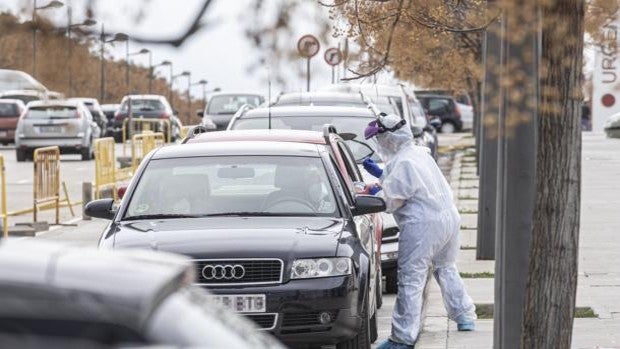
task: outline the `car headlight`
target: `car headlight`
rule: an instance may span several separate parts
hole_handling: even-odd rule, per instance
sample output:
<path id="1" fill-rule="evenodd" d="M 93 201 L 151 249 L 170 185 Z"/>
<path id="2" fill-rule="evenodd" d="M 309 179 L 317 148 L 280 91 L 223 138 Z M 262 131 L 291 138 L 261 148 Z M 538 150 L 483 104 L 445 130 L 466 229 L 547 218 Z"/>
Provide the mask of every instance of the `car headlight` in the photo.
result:
<path id="1" fill-rule="evenodd" d="M 348 275 L 352 273 L 352 262 L 350 258 L 342 257 L 336 258 L 301 259 L 294 260 L 291 273 L 291 279 L 299 279 L 316 278 L 337 276 Z"/>

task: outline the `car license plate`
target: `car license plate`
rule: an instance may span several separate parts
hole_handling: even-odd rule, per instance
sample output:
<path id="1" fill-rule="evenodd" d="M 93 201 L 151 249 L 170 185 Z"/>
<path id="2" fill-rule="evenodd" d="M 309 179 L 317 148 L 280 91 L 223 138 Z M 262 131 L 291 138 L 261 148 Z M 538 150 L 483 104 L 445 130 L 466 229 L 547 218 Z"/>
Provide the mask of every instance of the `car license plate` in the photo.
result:
<path id="1" fill-rule="evenodd" d="M 62 127 L 60 126 L 45 126 L 39 128 L 41 133 L 61 133 L 62 131 Z"/>
<path id="2" fill-rule="evenodd" d="M 266 311 L 266 298 L 264 294 L 256 294 L 252 295 L 242 294 L 236 295 L 214 295 L 210 296 L 212 299 L 230 310 L 234 312 L 245 313 L 261 313 Z"/>

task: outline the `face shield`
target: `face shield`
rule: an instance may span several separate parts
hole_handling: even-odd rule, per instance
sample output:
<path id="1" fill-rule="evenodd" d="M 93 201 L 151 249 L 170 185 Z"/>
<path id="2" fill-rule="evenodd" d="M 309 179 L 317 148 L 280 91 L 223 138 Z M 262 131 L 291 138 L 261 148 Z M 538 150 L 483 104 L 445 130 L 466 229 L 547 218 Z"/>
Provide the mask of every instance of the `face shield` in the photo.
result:
<path id="1" fill-rule="evenodd" d="M 402 127 L 406 125 L 406 121 L 398 116 L 393 114 L 387 115 L 383 113 L 378 116 L 377 119 L 369 123 L 364 132 L 366 140 L 375 136 L 378 145 L 377 152 L 384 162 L 388 162 L 398 151 L 402 147 L 412 142 L 413 138 L 411 131 L 408 127 Z"/>

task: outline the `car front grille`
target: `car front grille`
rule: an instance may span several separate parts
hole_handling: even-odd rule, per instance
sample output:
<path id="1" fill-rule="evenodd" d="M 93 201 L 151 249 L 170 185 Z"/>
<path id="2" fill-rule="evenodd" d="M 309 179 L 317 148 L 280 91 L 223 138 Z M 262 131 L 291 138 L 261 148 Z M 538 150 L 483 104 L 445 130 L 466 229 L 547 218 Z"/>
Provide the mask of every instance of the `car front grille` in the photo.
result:
<path id="1" fill-rule="evenodd" d="M 323 312 L 317 311 L 312 312 L 292 313 L 285 313 L 283 316 L 282 327 L 310 326 L 321 325 L 328 325 L 332 323 L 336 320 L 338 313 L 337 309 L 333 311 L 324 311 L 330 315 L 331 321 L 324 324 L 320 322 L 320 314 Z"/>
<path id="2" fill-rule="evenodd" d="M 277 284 L 282 282 L 283 264 L 282 260 L 278 259 L 227 259 L 223 260 L 194 260 L 199 285 L 218 286 L 248 284 Z"/>
<path id="3" fill-rule="evenodd" d="M 248 318 L 257 324 L 260 329 L 270 330 L 274 328 L 275 328 L 276 323 L 277 319 L 277 314 L 245 314 Z"/>

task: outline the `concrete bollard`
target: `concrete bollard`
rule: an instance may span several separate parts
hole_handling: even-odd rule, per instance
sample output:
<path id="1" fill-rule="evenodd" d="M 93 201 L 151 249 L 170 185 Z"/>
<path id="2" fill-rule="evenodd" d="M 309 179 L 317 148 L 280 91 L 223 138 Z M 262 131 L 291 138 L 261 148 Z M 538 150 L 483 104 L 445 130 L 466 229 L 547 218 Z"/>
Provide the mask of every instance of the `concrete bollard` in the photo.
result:
<path id="1" fill-rule="evenodd" d="M 92 182 L 83 182 L 82 185 L 82 200 L 83 204 L 82 213 L 82 219 L 85 220 L 91 220 L 91 217 L 87 216 L 84 209 L 87 203 L 89 203 L 93 199 L 92 195 L 93 191 L 93 187 Z"/>

